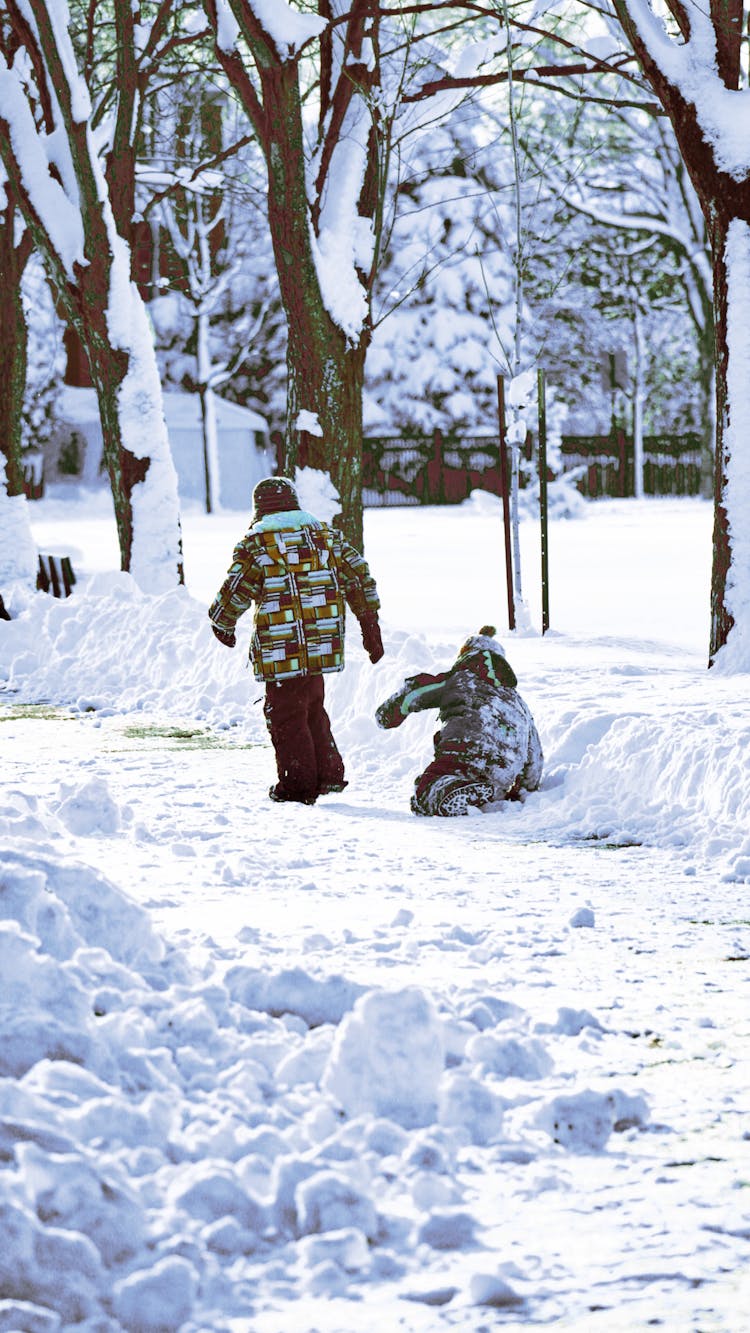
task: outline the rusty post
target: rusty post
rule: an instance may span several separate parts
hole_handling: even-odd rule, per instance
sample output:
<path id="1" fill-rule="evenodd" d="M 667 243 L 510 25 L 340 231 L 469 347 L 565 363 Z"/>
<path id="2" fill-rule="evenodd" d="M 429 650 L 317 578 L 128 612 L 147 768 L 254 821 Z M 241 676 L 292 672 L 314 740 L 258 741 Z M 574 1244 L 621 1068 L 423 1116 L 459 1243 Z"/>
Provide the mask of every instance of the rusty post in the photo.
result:
<path id="1" fill-rule="evenodd" d="M 538 417 L 539 421 L 538 440 L 538 461 L 541 540 L 541 580 L 542 602 L 542 634 L 546 633 L 550 625 L 549 604 L 548 532 L 547 456 L 545 376 L 541 368 L 537 371 L 538 395 Z"/>
<path id="2" fill-rule="evenodd" d="M 511 631 L 515 629 L 515 613 L 511 546 L 511 528 L 509 488 L 507 458 L 504 382 L 502 376 L 497 375 L 497 385 L 499 440 L 499 459 L 500 479 L 503 509 L 505 559 L 508 613 L 508 626 Z"/>

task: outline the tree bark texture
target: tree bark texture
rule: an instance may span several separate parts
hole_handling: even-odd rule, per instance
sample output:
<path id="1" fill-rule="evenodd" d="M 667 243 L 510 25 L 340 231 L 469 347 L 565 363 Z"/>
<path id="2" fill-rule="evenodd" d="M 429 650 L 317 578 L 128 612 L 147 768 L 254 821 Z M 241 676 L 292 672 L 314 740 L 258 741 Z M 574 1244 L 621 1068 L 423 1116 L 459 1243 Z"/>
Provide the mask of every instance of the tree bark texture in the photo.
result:
<path id="1" fill-rule="evenodd" d="M 114 120 L 111 150 L 107 160 L 106 173 L 111 204 L 118 233 L 126 240 L 130 250 L 132 263 L 135 206 L 136 129 L 140 106 L 141 94 L 135 46 L 135 14 L 131 0 L 115 0 L 114 15 L 116 37 L 117 83 L 117 112 Z"/>
<path id="2" fill-rule="evenodd" d="M 728 337 L 727 306 L 729 291 L 729 277 L 726 260 L 726 245 L 731 223 L 736 220 L 750 225 L 750 183 L 739 184 L 724 173 L 717 171 L 711 158 L 712 173 L 706 168 L 702 187 L 697 189 L 706 218 L 712 254 L 714 311 L 714 339 L 716 414 L 715 422 L 713 555 L 711 579 L 709 665 L 713 662 L 720 649 L 726 645 L 729 634 L 735 622 L 727 603 L 727 582 L 734 559 L 732 524 L 747 523 L 746 515 L 734 513 L 730 523 L 728 481 L 730 458 L 728 432 L 732 407 L 738 413 L 739 403 L 731 404 L 728 389 L 728 379 L 731 350 Z M 696 156 L 708 157 L 702 137 Z M 750 395 L 746 377 L 744 394 Z M 745 440 L 742 447 L 750 447 Z"/>
<path id="3" fill-rule="evenodd" d="M 740 460 L 737 455 L 750 448 L 747 438 L 739 440 L 733 426 L 740 413 L 740 393 L 746 400 L 750 394 L 750 367 L 735 339 L 735 330 L 730 331 L 728 316 L 731 300 L 746 306 L 747 296 L 742 277 L 729 266 L 727 254 L 731 231 L 739 226 L 744 234 L 746 255 L 750 255 L 750 202 L 749 198 L 741 215 L 738 208 L 715 207 L 712 234 L 715 298 L 716 348 L 716 423 L 715 496 L 711 593 L 711 625 L 710 664 L 727 642 L 736 621 L 732 607 L 736 604 L 730 594 L 731 586 L 750 589 L 750 564 L 748 560 L 747 511 L 732 479 Z M 742 625 L 737 627 L 747 637 L 750 633 L 750 626 Z M 750 600 L 750 594 L 746 590 L 739 606 Z M 741 669 L 750 669 L 749 661 Z"/>
<path id="4" fill-rule="evenodd" d="M 308 466 L 328 472 L 340 498 L 341 514 L 333 519 L 359 551 L 363 545 L 362 500 L 362 401 L 366 350 L 362 342 L 353 348 L 347 347 L 343 334 L 331 324 L 330 334 L 314 345 L 309 340 L 302 349 L 295 345 L 290 329 L 287 364 L 288 374 L 288 410 L 284 471 L 294 476 L 294 466 Z M 310 434 L 306 439 L 306 449 L 300 451 L 299 432 L 292 426 L 303 407 L 316 412 L 323 434 L 322 439 Z M 309 374 L 313 354 L 316 373 Z"/>
<path id="5" fill-rule="evenodd" d="M 362 538 L 361 464 L 362 454 L 362 395 L 367 337 L 363 334 L 358 344 L 352 347 L 325 309 L 311 245 L 300 98 L 297 68 L 287 64 L 261 73 L 267 118 L 268 204 L 270 230 L 288 328 L 288 393 L 284 467 L 291 475 L 300 463 L 328 471 L 341 499 L 340 525 L 350 541 L 361 550 Z M 307 458 L 300 459 L 297 416 L 303 408 L 317 414 L 323 437 L 310 436 Z"/>
<path id="6" fill-rule="evenodd" d="M 6 490 L 9 497 L 23 494 L 23 469 L 21 455 L 22 417 L 27 371 L 27 331 L 22 299 L 21 283 L 25 266 L 31 253 L 31 238 L 26 230 L 17 244 L 14 235 L 15 208 L 11 202 L 0 215 L 0 450 L 5 457 Z"/>

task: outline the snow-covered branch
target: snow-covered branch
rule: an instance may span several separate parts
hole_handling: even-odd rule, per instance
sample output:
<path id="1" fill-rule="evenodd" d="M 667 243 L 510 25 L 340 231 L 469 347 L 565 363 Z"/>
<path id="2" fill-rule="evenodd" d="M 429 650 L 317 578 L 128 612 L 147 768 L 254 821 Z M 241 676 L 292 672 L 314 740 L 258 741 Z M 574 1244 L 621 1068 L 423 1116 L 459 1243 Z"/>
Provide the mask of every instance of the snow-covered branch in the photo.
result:
<path id="1" fill-rule="evenodd" d="M 223 53 L 232 54 L 236 49 L 240 33 L 250 45 L 261 44 L 267 59 L 283 63 L 296 60 L 305 45 L 319 36 L 327 24 L 327 19 L 295 9 L 284 0 L 206 0 L 217 38 L 217 43 Z"/>
<path id="2" fill-rule="evenodd" d="M 700 132 L 712 151 L 717 168 L 738 182 L 745 181 L 750 173 L 750 90 L 740 87 L 740 48 L 734 33 L 726 34 L 722 18 L 695 0 L 684 0 L 680 7 L 683 16 L 679 36 L 672 36 L 647 0 L 615 0 L 615 6 L 654 86 L 668 106 L 677 97 L 693 109 Z"/>
<path id="3" fill-rule="evenodd" d="M 50 119 L 46 129 L 38 128 L 35 107 L 29 99 L 33 94 L 22 52 L 18 52 L 11 68 L 0 61 L 0 151 L 7 174 L 19 196 L 27 200 L 30 225 L 34 231 L 43 230 L 48 236 L 57 264 L 67 278 L 73 279 L 76 265 L 85 264 L 84 245 L 84 223 L 68 139 L 60 119 L 59 107 L 45 78 L 43 89 Z M 33 66 L 44 76 L 45 67 L 39 46 L 35 42 Z M 34 30 L 24 22 L 24 36 L 31 40 Z"/>

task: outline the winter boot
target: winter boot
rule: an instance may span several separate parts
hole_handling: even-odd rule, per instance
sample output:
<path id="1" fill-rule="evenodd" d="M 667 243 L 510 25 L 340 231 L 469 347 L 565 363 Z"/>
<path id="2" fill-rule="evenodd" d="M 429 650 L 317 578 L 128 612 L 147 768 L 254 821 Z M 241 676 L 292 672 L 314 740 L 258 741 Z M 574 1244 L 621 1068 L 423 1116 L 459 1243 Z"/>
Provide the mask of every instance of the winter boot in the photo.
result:
<path id="1" fill-rule="evenodd" d="M 279 784 L 269 788 L 269 798 L 276 803 L 291 802 L 302 803 L 308 805 L 313 805 L 317 798 L 316 794 L 307 795 L 297 794 L 290 794 L 284 791 Z"/>
<path id="2" fill-rule="evenodd" d="M 493 800 L 494 790 L 490 782 L 462 777 L 444 775 L 440 777 L 425 790 L 415 794 L 412 798 L 411 807 L 414 813 L 450 817 L 466 815 L 469 807 L 480 807 Z"/>
<path id="3" fill-rule="evenodd" d="M 330 794 L 341 793 L 348 784 L 348 780 L 343 780 L 336 782 L 325 782 L 320 785 L 318 791 L 319 796 Z"/>

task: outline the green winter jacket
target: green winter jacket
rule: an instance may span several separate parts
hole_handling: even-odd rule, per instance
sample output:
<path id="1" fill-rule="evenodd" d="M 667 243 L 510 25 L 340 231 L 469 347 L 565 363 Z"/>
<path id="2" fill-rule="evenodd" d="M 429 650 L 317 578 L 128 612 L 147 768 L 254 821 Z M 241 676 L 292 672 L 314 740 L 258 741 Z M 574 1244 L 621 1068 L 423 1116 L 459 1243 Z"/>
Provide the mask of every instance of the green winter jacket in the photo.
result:
<path id="1" fill-rule="evenodd" d="M 250 647 L 250 658 L 256 679 L 267 681 L 337 671 L 344 667 L 345 608 L 347 603 L 358 619 L 376 613 L 381 603 L 366 561 L 340 533 L 301 509 L 269 514 L 254 523 L 236 547 L 226 579 L 208 611 L 212 624 L 222 633 L 231 634 L 239 617 L 255 603 L 254 626 Z"/>

